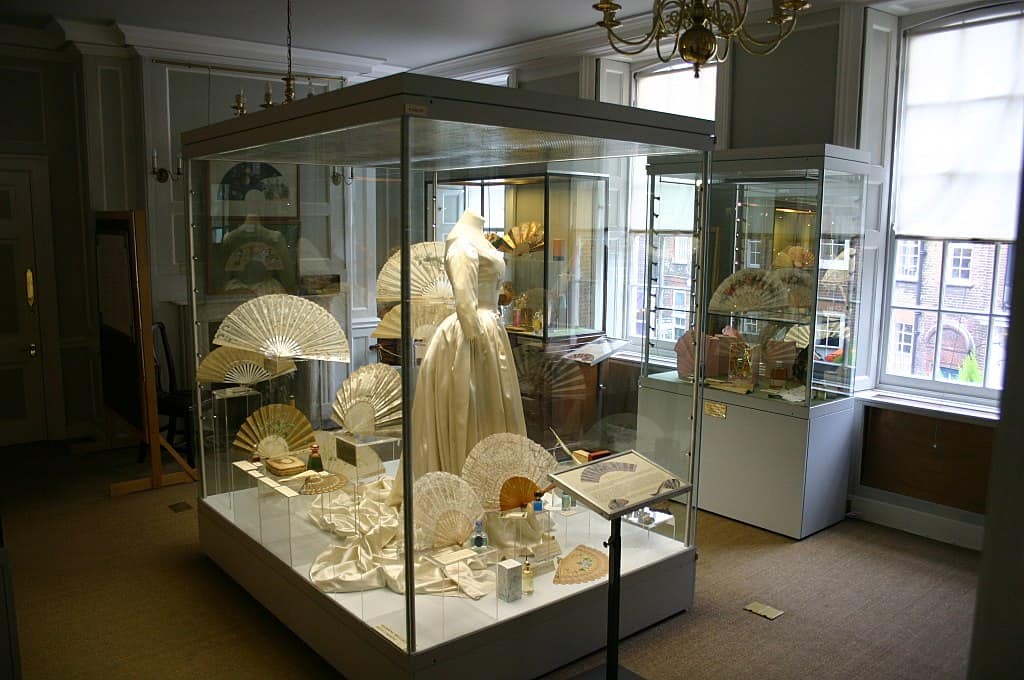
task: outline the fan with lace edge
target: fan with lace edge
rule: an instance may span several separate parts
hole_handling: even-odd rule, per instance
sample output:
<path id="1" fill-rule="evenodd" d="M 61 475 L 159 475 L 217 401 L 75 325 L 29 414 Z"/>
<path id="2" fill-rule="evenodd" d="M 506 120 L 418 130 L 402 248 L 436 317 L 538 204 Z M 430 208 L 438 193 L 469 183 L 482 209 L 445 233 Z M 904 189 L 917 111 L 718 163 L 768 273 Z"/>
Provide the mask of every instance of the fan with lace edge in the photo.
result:
<path id="1" fill-rule="evenodd" d="M 226 383 L 242 385 L 250 385 L 258 383 L 296 371 L 295 363 L 290 360 L 281 360 L 269 363 L 265 356 L 256 352 L 230 347 L 217 347 L 201 360 L 196 375 L 196 383 Z"/>
<path id="2" fill-rule="evenodd" d="M 314 443 L 313 429 L 308 419 L 295 407 L 285 404 L 272 404 L 258 409 L 249 416 L 239 430 L 233 444 L 234 448 L 250 454 L 256 454 L 262 459 L 308 452 L 310 445 Z"/>
<path id="3" fill-rule="evenodd" d="M 524 394 L 544 396 L 548 395 L 563 398 L 581 398 L 587 394 L 586 381 L 579 364 L 544 352 L 532 346 L 523 344 L 518 346 L 513 350 L 513 354 L 522 392 Z"/>
<path id="4" fill-rule="evenodd" d="M 713 313 L 726 314 L 749 311 L 767 311 L 776 310 L 788 306 L 789 297 L 788 292 L 778 281 L 768 276 L 766 271 L 759 269 L 741 269 L 726 278 L 714 291 L 709 304 L 709 311 Z"/>
<path id="5" fill-rule="evenodd" d="M 554 584 L 563 585 L 578 584 L 598 579 L 608 574 L 609 566 L 608 556 L 603 551 L 584 545 L 579 545 L 558 561 L 558 566 L 553 580 Z"/>
<path id="6" fill-rule="evenodd" d="M 543 250 L 545 242 L 545 235 L 543 226 L 534 221 L 513 226 L 507 230 L 505 234 L 497 236 L 493 242 L 494 247 L 503 252 L 516 256 L 520 256 Z"/>
<path id="7" fill-rule="evenodd" d="M 301 297 L 282 294 L 273 294 L 258 297 L 241 304 L 222 321 L 213 340 L 214 344 L 259 352 L 269 357 L 310 359 L 342 362 L 347 363 L 350 359 L 349 345 L 345 334 L 334 317 L 326 309 Z"/>
<path id="8" fill-rule="evenodd" d="M 462 476 L 475 490 L 484 509 L 490 511 L 504 511 L 523 507 L 534 500 L 534 493 L 548 486 L 548 473 L 553 472 L 557 465 L 553 456 L 541 446 L 522 435 L 507 433 L 499 433 L 488 436 L 476 444 L 468 455 L 462 470 Z"/>
<path id="9" fill-rule="evenodd" d="M 412 335 L 415 340 L 429 341 L 441 322 L 455 311 L 451 305 L 437 302 L 413 301 L 411 305 L 411 315 Z M 371 335 L 375 338 L 390 339 L 401 339 L 401 305 L 389 309 Z"/>
<path id="10" fill-rule="evenodd" d="M 390 365 L 377 363 L 363 366 L 351 374 L 343 383 L 336 393 L 332 409 L 332 419 L 350 433 L 360 435 L 370 434 L 379 431 L 393 429 L 400 426 L 402 418 L 402 387 L 400 373 Z"/>
<path id="11" fill-rule="evenodd" d="M 426 299 L 439 302 L 451 301 L 455 297 L 445 269 L 445 244 L 439 242 L 429 241 L 411 245 L 410 251 L 411 270 L 410 275 L 410 290 L 413 299 Z M 401 301 L 401 252 L 396 252 L 388 258 L 378 274 L 376 292 L 378 303 L 397 302 Z"/>
<path id="12" fill-rule="evenodd" d="M 417 479 L 413 487 L 413 517 L 417 532 L 417 549 L 441 548 L 454 545 L 461 546 L 473 532 L 476 521 L 483 515 L 483 509 L 475 491 L 464 479 L 446 472 L 429 472 Z"/>

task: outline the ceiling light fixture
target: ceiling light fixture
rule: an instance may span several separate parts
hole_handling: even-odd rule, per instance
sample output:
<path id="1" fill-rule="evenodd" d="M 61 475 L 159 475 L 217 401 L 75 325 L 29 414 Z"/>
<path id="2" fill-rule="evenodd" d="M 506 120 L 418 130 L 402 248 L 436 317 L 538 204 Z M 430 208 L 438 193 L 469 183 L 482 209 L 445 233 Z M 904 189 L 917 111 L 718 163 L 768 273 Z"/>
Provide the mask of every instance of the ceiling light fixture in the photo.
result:
<path id="1" fill-rule="evenodd" d="M 684 61 L 693 65 L 695 77 L 699 77 L 700 67 L 707 63 L 719 63 L 727 58 L 731 42 L 735 39 L 746 52 L 756 55 L 767 55 L 774 51 L 796 26 L 796 15 L 810 7 L 808 0 L 772 0 L 773 12 L 752 36 L 747 28 L 748 0 L 654 0 L 651 30 L 641 37 L 631 39 L 620 36 L 614 30 L 623 24 L 615 17 L 621 6 L 614 2 L 603 0 L 592 7 L 604 15 L 597 25 L 607 30 L 609 43 L 616 52 L 627 55 L 636 55 L 648 49 L 654 43 L 659 61 L 667 63 L 677 55 Z M 666 55 L 667 43 L 672 44 Z"/>

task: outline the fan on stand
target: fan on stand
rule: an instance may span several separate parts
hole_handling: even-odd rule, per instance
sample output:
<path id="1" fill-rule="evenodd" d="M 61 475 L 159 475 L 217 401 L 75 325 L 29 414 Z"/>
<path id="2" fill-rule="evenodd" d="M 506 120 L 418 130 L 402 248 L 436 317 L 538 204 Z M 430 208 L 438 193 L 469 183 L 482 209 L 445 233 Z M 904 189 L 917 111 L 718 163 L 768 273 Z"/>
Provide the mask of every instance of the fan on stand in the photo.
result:
<path id="1" fill-rule="evenodd" d="M 350 359 L 349 345 L 345 334 L 334 317 L 325 309 L 314 303 L 301 297 L 281 294 L 272 294 L 255 298 L 240 305 L 222 321 L 213 340 L 213 344 L 259 352 L 269 357 L 311 359 L 341 362 L 347 363 Z"/>
<path id="2" fill-rule="evenodd" d="M 417 549 L 431 549 L 463 545 L 472 533 L 476 522 L 483 514 L 483 509 L 475 491 L 464 479 L 446 472 L 430 472 L 417 479 L 413 487 L 413 516 L 416 529 Z"/>
<path id="3" fill-rule="evenodd" d="M 716 289 L 710 299 L 709 311 L 718 314 L 729 314 L 750 311 L 772 311 L 787 307 L 789 303 L 789 292 L 776 280 L 768 276 L 768 273 L 760 269 L 741 269 L 726 278 Z"/>
<path id="4" fill-rule="evenodd" d="M 400 373 L 390 365 L 376 363 L 366 365 L 358 369 L 347 378 L 336 393 L 332 411 L 332 420 L 354 435 L 366 435 L 381 431 L 392 430 L 400 426 L 402 418 L 402 389 Z"/>
<path id="5" fill-rule="evenodd" d="M 234 448 L 261 459 L 276 458 L 308 453 L 310 445 L 314 443 L 313 430 L 309 420 L 296 408 L 286 404 L 272 404 L 258 409 L 250 415 L 240 428 L 233 444 Z"/>
<path id="6" fill-rule="evenodd" d="M 505 234 L 488 236 L 495 248 L 503 252 L 516 256 L 520 256 L 543 250 L 545 241 L 544 227 L 536 222 L 529 222 L 519 225 L 515 225 L 508 229 Z"/>
<path id="7" fill-rule="evenodd" d="M 410 286 L 412 298 L 437 302 L 450 302 L 454 297 L 452 287 L 445 270 L 445 244 L 439 242 L 429 241 L 413 244 L 410 248 Z M 378 275 L 376 293 L 378 303 L 395 303 L 401 301 L 401 252 L 395 252 L 385 263 Z"/>
<path id="8" fill-rule="evenodd" d="M 293 361 L 286 359 L 273 362 L 260 353 L 232 347 L 217 347 L 203 358 L 197 370 L 196 377 L 197 383 L 227 383 L 241 385 L 252 385 L 293 372 L 297 369 Z"/>
<path id="9" fill-rule="evenodd" d="M 454 310 L 452 306 L 443 302 L 439 302 L 415 300 L 411 304 L 411 318 L 412 336 L 414 340 L 428 343 L 441 322 L 451 314 Z M 402 335 L 401 314 L 401 305 L 389 309 L 371 335 L 372 337 L 382 339 L 400 339 Z"/>
<path id="10" fill-rule="evenodd" d="M 488 511 L 505 511 L 523 507 L 534 500 L 534 494 L 547 486 L 547 475 L 558 467 L 554 457 L 542 447 L 524 436 L 510 433 L 499 433 L 487 437 L 475 445 L 468 455 L 462 471 L 462 476 L 476 492 L 484 509 Z"/>

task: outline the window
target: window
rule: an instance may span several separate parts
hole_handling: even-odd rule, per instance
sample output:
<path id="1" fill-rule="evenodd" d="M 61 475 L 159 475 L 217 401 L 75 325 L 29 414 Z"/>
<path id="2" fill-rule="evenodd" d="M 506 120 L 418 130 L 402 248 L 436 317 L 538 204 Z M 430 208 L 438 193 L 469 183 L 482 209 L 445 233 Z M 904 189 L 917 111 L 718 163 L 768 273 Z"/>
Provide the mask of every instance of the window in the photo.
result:
<path id="1" fill-rule="evenodd" d="M 759 269 L 762 263 L 762 250 L 761 252 L 762 242 L 758 239 L 747 239 L 745 250 L 745 267 Z"/>
<path id="2" fill-rule="evenodd" d="M 969 398 L 996 399 L 1001 388 L 1009 314 L 1009 284 L 1016 227 L 1024 128 L 1019 122 L 1024 118 L 1024 4 L 1019 3 L 954 14 L 904 31 L 900 100 L 892 194 L 892 231 L 888 244 L 887 326 L 880 383 L 950 393 Z M 987 54 L 984 60 L 973 58 L 981 50 Z"/>

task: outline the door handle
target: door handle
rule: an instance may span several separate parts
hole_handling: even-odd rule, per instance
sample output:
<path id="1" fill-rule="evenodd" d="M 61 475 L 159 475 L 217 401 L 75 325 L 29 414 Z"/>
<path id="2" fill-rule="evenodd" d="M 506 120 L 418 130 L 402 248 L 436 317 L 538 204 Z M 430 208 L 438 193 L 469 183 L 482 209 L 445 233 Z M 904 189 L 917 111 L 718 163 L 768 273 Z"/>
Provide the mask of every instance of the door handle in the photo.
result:
<path id="1" fill-rule="evenodd" d="M 26 271 L 26 291 L 27 303 L 30 309 L 34 306 L 35 299 L 34 282 L 34 275 L 32 269 L 28 268 Z"/>
<path id="2" fill-rule="evenodd" d="M 38 352 L 36 343 L 31 343 L 26 349 L 31 357 L 35 357 Z"/>

